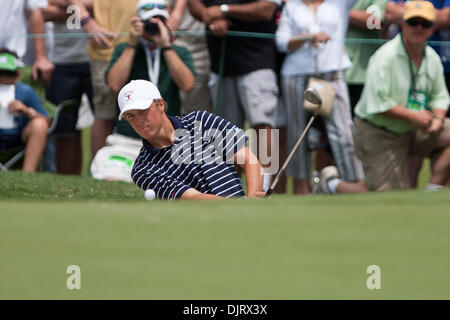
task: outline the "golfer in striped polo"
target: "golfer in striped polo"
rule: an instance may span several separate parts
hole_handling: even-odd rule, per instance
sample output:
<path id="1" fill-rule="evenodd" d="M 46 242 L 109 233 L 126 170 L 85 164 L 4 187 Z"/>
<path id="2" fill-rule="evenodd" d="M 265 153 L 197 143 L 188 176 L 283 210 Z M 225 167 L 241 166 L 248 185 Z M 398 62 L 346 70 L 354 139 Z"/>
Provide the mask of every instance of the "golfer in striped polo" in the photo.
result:
<path id="1" fill-rule="evenodd" d="M 240 167 L 245 172 L 247 187 L 247 197 L 261 197 L 266 194 L 262 192 L 263 174 L 262 167 L 256 157 L 246 146 L 246 138 L 243 131 L 227 121 L 206 111 L 196 111 L 180 117 L 173 117 L 166 115 L 165 110 L 167 106 L 166 102 L 162 99 L 159 91 L 153 83 L 143 80 L 135 80 L 126 85 L 120 92 L 118 98 L 121 113 L 119 119 L 124 118 L 143 139 L 143 146 L 135 162 L 132 172 L 132 179 L 143 190 L 153 189 L 159 199 L 173 200 L 178 199 L 215 199 L 246 196 L 236 166 Z"/>

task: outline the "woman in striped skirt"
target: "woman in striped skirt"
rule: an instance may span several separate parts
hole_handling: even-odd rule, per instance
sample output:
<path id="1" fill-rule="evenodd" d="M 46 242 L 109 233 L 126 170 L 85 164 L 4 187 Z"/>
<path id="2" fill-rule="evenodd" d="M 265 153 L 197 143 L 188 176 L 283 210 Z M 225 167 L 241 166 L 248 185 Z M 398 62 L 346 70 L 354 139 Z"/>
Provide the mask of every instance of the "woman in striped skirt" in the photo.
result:
<path id="1" fill-rule="evenodd" d="M 288 0 L 283 10 L 279 27 L 276 34 L 276 42 L 280 51 L 288 53 L 281 69 L 283 100 L 288 120 L 287 136 L 288 144 L 288 151 L 292 148 L 306 125 L 309 115 L 303 106 L 303 93 L 307 86 L 309 80 L 312 76 L 326 80 L 331 82 L 336 90 L 336 98 L 330 115 L 324 119 L 325 127 L 338 171 L 341 179 L 348 182 L 355 182 L 362 185 L 364 175 L 361 162 L 357 159 L 354 152 L 353 129 L 348 90 L 341 71 L 350 67 L 351 63 L 344 50 L 345 35 L 347 30 L 349 13 L 356 0 Z M 309 179 L 311 172 L 311 156 L 304 139 L 287 169 L 287 175 L 294 178 L 294 193 L 299 194 L 306 194 L 310 192 Z"/>

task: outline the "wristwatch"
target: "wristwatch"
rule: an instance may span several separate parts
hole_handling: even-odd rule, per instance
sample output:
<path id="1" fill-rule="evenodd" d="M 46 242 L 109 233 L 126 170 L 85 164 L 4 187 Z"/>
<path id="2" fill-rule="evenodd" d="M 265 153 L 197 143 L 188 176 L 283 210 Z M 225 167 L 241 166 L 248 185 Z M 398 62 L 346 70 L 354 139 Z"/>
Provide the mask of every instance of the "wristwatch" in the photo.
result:
<path id="1" fill-rule="evenodd" d="M 220 5 L 220 10 L 223 15 L 226 16 L 229 11 L 229 6 L 227 4 L 224 4 Z"/>

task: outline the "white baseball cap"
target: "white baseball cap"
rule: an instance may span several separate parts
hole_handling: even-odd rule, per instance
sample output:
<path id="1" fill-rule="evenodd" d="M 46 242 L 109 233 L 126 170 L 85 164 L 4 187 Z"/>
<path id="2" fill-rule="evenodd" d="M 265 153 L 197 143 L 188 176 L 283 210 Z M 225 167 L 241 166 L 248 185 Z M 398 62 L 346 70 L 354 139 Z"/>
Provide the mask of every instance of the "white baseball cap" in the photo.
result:
<path id="1" fill-rule="evenodd" d="M 169 16 L 169 15 L 167 7 L 168 7 L 168 3 L 166 1 L 162 0 L 140 0 L 137 5 L 137 15 L 144 20 L 148 20 L 149 19 L 157 16 L 161 16 L 168 20 Z"/>
<path id="2" fill-rule="evenodd" d="M 118 96 L 118 102 L 120 110 L 119 120 L 121 120 L 124 113 L 130 110 L 144 110 L 149 108 L 155 99 L 162 99 L 161 95 L 158 89 L 152 82 L 144 80 L 133 80 L 122 88 Z"/>

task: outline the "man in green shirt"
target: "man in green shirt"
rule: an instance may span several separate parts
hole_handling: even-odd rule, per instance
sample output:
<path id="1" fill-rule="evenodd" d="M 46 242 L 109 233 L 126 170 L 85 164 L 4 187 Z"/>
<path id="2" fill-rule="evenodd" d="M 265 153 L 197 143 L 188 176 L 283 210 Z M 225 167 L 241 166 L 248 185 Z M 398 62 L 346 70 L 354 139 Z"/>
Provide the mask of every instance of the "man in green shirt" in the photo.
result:
<path id="1" fill-rule="evenodd" d="M 346 47 L 346 51 L 352 63 L 352 67 L 345 72 L 345 79 L 348 85 L 352 112 L 360 98 L 363 89 L 368 62 L 370 58 L 380 46 L 379 42 L 369 43 L 366 42 L 358 43 L 353 39 L 381 39 L 381 28 L 384 21 L 386 6 L 388 0 L 359 0 L 353 7 L 350 12 L 349 21 L 349 28 L 347 32 L 347 38 L 352 39 L 352 43 L 347 41 Z"/>
<path id="2" fill-rule="evenodd" d="M 377 191 L 410 188 L 410 181 L 408 171 L 409 163 L 408 158 L 410 154 L 431 157 L 432 173 L 427 189 L 435 189 L 446 185 L 450 177 L 450 122 L 445 117 L 450 101 L 449 95 L 446 88 L 442 63 L 436 52 L 425 43 L 432 34 L 436 13 L 432 4 L 427 1 L 414 1 L 408 3 L 403 18 L 402 35 L 398 35 L 379 49 L 370 60 L 364 88 L 361 99 L 355 108 L 355 147 L 357 155 L 363 163 L 366 175 L 366 184 L 369 189 Z"/>

